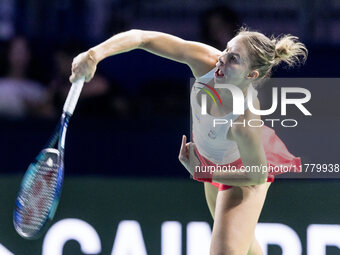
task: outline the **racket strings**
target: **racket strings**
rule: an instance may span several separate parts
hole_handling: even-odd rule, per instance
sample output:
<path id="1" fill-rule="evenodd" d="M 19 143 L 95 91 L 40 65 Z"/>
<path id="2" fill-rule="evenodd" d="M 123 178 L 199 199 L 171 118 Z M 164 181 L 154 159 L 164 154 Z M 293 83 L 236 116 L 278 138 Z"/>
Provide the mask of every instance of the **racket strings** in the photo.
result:
<path id="1" fill-rule="evenodd" d="M 20 194 L 18 200 L 21 206 L 17 208 L 17 215 L 20 220 L 18 222 L 18 227 L 23 234 L 27 235 L 31 235 L 42 227 L 48 217 L 50 210 L 54 200 L 55 192 L 59 187 L 58 182 L 58 171 L 59 165 L 49 157 L 47 160 L 38 161 L 32 168 L 31 174 Z"/>

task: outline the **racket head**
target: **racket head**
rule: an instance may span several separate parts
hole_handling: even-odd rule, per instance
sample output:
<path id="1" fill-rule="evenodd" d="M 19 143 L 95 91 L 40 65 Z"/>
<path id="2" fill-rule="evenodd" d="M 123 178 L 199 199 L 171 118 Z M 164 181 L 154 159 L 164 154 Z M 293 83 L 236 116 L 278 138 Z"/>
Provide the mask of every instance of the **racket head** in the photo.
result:
<path id="1" fill-rule="evenodd" d="M 13 216 L 13 220 L 14 226 L 18 234 L 24 238 L 29 239 L 35 239 L 39 238 L 53 218 L 58 204 L 61 192 L 64 172 L 63 160 L 62 159 L 59 150 L 52 148 L 47 148 L 42 150 L 33 163 L 29 167 L 21 183 L 15 205 Z"/>

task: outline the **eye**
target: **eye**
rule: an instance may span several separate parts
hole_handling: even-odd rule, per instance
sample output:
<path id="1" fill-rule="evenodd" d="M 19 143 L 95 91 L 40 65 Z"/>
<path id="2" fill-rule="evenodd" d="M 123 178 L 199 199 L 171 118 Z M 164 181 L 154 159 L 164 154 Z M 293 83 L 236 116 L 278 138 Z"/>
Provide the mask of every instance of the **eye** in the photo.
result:
<path id="1" fill-rule="evenodd" d="M 236 61 L 237 63 L 237 58 L 233 55 L 230 56 L 230 61 L 235 63 Z"/>

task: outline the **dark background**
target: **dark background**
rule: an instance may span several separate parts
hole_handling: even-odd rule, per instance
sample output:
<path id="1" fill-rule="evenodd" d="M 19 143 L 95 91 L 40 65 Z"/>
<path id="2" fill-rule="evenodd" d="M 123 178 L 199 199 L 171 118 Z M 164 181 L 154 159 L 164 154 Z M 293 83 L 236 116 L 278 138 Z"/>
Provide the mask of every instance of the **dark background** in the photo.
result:
<path id="1" fill-rule="evenodd" d="M 73 57 L 84 50 L 108 38 L 115 33 L 134 28 L 163 31 L 191 40 L 206 41 L 203 33 L 202 16 L 207 10 L 221 6 L 230 8 L 238 18 L 238 26 L 245 25 L 269 35 L 292 34 L 300 37 L 309 50 L 309 56 L 305 65 L 299 68 L 289 69 L 283 66 L 275 69 L 273 77 L 338 77 L 338 60 L 340 56 L 340 4 L 336 1 L 208 1 L 82 1 L 18 1 L 1 1 L 0 36 L 2 40 L 2 73 L 7 68 L 5 60 L 8 42 L 16 35 L 25 36 L 30 42 L 33 58 L 32 66 L 35 71 L 30 77 L 47 87 L 55 72 L 54 54 L 60 48 L 69 46 Z M 99 64 L 97 73 L 107 80 L 114 91 L 110 95 L 120 94 L 129 105 L 129 111 L 120 114 L 100 104 L 100 99 L 82 108 L 84 102 L 80 100 L 69 129 L 66 147 L 66 174 L 100 174 L 120 176 L 173 176 L 184 177 L 186 173 L 177 160 L 177 156 L 182 134 L 189 135 L 189 80 L 192 76 L 188 67 L 182 64 L 172 62 L 142 51 L 138 50 L 109 58 Z M 0 117 L 0 153 L 2 160 L 0 171 L 7 173 L 23 173 L 32 158 L 38 153 L 53 130 L 61 111 L 61 105 L 55 108 L 53 117 L 42 117 L 29 115 L 21 118 Z M 300 155 L 308 159 L 315 158 L 315 151 L 324 155 L 330 151 L 335 155 L 338 153 L 335 141 L 339 138 L 336 132 L 327 132 L 327 128 L 322 125 L 323 121 L 318 118 L 312 125 L 302 125 L 300 131 L 276 129 L 293 154 Z M 315 85 L 309 88 L 312 92 L 311 106 L 315 114 L 321 104 L 327 105 L 331 116 L 325 116 L 332 124 L 339 118 L 338 109 L 339 84 L 325 88 Z M 317 141 L 319 136 L 323 137 L 322 147 L 327 150 L 319 150 Z M 260 89 L 260 94 L 270 93 L 269 87 Z M 306 137 L 300 135 L 308 129 L 312 133 Z M 333 141 L 330 149 L 325 148 Z M 326 159 L 330 161 L 334 158 L 330 156 Z M 320 133 L 320 127 L 326 128 Z"/>

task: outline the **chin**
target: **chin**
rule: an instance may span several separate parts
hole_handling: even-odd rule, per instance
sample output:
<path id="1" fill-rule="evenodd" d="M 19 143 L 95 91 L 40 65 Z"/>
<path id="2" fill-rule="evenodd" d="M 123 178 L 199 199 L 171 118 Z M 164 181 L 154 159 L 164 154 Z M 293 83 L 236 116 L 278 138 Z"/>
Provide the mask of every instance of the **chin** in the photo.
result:
<path id="1" fill-rule="evenodd" d="M 227 77 L 220 78 L 214 77 L 214 82 L 217 84 L 226 84 L 228 82 L 226 78 Z"/>

